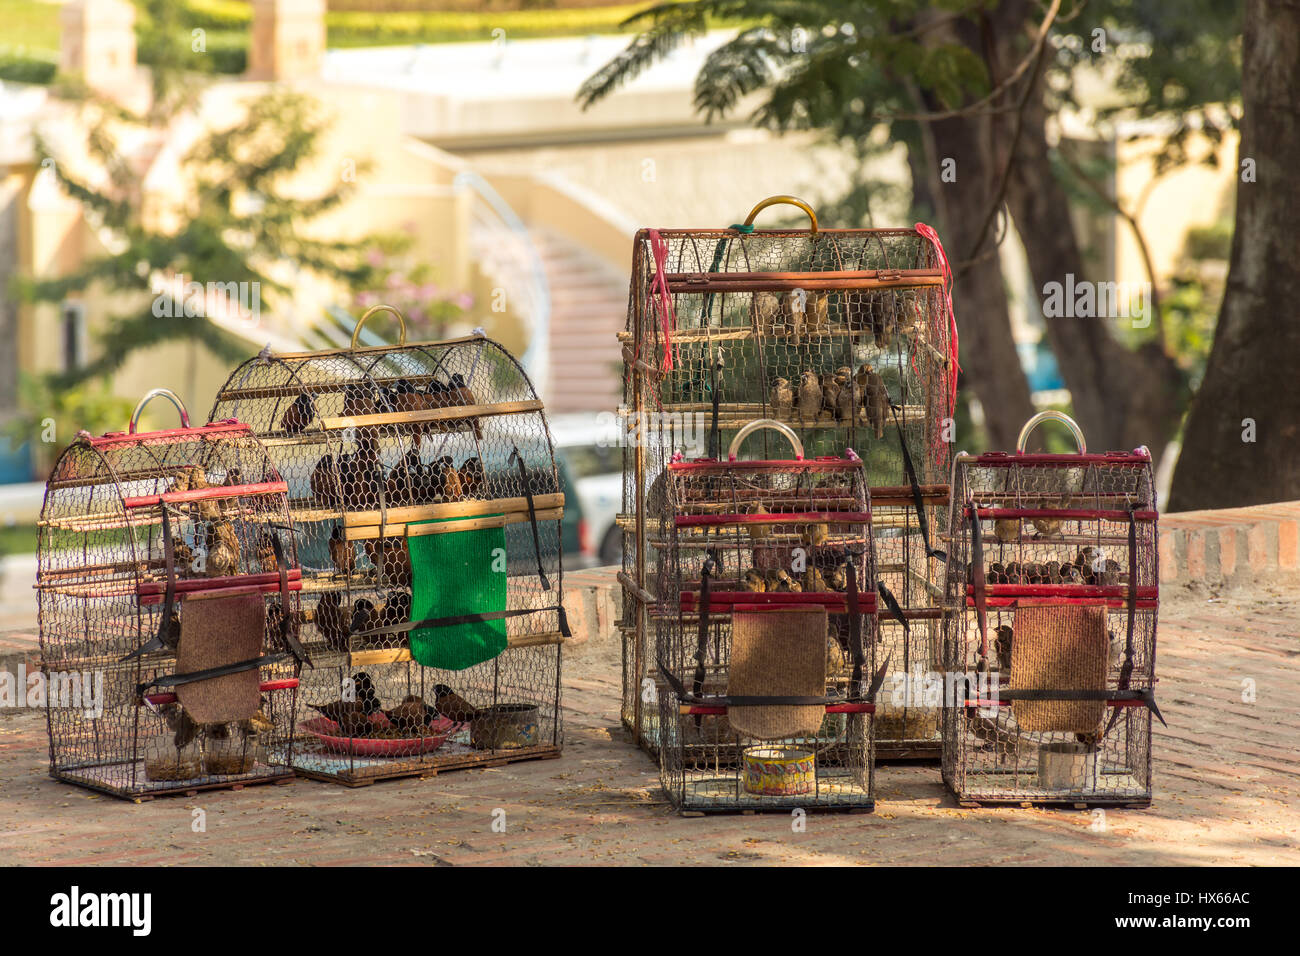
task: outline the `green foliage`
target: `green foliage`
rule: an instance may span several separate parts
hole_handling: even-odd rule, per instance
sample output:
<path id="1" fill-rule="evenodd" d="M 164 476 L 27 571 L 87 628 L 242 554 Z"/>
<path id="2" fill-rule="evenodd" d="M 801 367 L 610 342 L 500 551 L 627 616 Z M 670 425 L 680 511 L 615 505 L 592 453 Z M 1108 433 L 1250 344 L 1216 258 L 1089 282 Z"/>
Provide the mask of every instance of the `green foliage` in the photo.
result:
<path id="1" fill-rule="evenodd" d="M 0 51 L 0 80 L 11 82 L 39 85 L 44 85 L 52 82 L 57 71 L 57 62 L 54 58 L 44 55 L 23 53 L 10 50 Z"/>
<path id="2" fill-rule="evenodd" d="M 133 407 L 129 400 L 115 397 L 106 382 L 84 382 L 69 386 L 58 386 L 50 377 L 22 372 L 19 378 L 19 409 L 7 422 L 2 432 L 17 447 L 30 442 L 37 471 L 42 474 L 48 472 L 58 451 L 67 445 L 80 429 L 96 434 L 126 427 Z"/>

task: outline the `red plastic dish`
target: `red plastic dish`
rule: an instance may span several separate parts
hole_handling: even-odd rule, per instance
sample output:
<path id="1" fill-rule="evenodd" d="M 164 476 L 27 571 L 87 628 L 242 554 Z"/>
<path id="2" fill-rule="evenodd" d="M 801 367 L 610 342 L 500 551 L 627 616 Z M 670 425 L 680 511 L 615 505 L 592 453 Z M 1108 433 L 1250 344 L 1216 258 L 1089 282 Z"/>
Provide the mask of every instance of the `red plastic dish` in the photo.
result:
<path id="1" fill-rule="evenodd" d="M 339 725 L 325 716 L 321 716 L 300 722 L 299 727 L 316 737 L 328 751 L 357 756 L 391 757 L 398 756 L 411 756 L 430 752 L 440 747 L 461 724 L 442 717 L 430 725 L 434 735 L 418 738 L 353 738 L 338 736 Z M 388 719 L 382 714 L 374 714 L 369 718 L 381 727 L 390 725 Z"/>

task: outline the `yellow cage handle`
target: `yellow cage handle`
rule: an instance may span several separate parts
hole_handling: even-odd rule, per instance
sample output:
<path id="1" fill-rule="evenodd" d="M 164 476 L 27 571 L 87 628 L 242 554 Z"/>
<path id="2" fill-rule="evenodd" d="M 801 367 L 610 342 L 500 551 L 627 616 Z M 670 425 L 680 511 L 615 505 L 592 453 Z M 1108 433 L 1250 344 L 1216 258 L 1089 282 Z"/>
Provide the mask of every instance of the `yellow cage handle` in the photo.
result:
<path id="1" fill-rule="evenodd" d="M 384 304 L 378 304 L 367 310 L 357 322 L 352 336 L 350 348 L 354 350 L 358 348 L 358 339 L 363 326 L 372 315 L 378 312 L 386 311 L 395 316 L 399 323 L 400 331 L 398 346 L 405 346 L 407 330 L 404 318 L 398 309 L 392 306 Z"/>
<path id="2" fill-rule="evenodd" d="M 815 212 L 809 203 L 790 195 L 776 195 L 763 200 L 753 207 L 744 222 L 744 226 L 751 226 L 759 212 L 771 206 L 782 204 L 792 205 L 797 207 L 807 214 L 810 220 L 810 236 L 816 236 L 818 229 L 818 222 Z"/>

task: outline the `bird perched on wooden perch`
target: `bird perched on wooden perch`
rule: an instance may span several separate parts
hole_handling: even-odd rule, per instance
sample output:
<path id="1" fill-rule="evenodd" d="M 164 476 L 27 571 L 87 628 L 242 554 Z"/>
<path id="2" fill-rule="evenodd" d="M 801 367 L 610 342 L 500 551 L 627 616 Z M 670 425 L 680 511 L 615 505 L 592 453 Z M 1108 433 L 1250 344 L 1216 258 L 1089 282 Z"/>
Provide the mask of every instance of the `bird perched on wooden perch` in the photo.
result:
<path id="1" fill-rule="evenodd" d="M 480 709 L 471 704 L 454 692 L 452 688 L 444 684 L 438 684 L 434 686 L 435 704 L 438 713 L 447 718 L 459 722 L 469 722 L 480 715 Z"/>
<path id="2" fill-rule="evenodd" d="M 770 536 L 772 528 L 767 522 L 751 522 L 745 524 L 748 535 L 752 541 L 764 540 Z M 752 506 L 749 513 L 753 515 L 766 515 L 770 513 L 760 501 Z"/>
<path id="3" fill-rule="evenodd" d="M 355 567 L 356 555 L 353 543 L 347 539 L 341 526 L 335 525 L 331 533 L 328 544 L 328 549 L 331 561 L 338 572 L 346 576 L 352 573 Z"/>
<path id="4" fill-rule="evenodd" d="M 377 569 L 381 583 L 397 586 L 408 586 L 411 579 L 411 568 L 409 554 L 403 538 L 391 536 L 380 539 L 367 539 L 363 545 L 367 556 Z"/>
<path id="5" fill-rule="evenodd" d="M 345 386 L 343 392 L 342 413 L 343 417 L 356 417 L 377 414 L 380 410 L 374 387 L 370 382 L 353 382 Z"/>
<path id="6" fill-rule="evenodd" d="M 857 407 L 862 397 L 856 394 L 856 384 L 847 367 L 843 367 L 837 371 L 835 379 L 839 389 L 834 415 L 837 422 L 854 421 Z"/>
<path id="7" fill-rule="evenodd" d="M 298 434 L 305 430 L 316 417 L 316 407 L 312 398 L 308 393 L 304 392 L 299 394 L 283 415 L 280 422 L 280 428 L 288 435 Z"/>
<path id="8" fill-rule="evenodd" d="M 1004 544 L 1014 544 L 1020 542 L 1021 532 L 1021 524 L 1020 519 L 1003 518 L 994 520 L 994 533 L 997 540 Z"/>
<path id="9" fill-rule="evenodd" d="M 263 529 L 258 532 L 256 556 L 259 568 L 265 573 L 275 573 L 278 569 L 278 563 L 272 538 L 272 532 Z"/>
<path id="10" fill-rule="evenodd" d="M 321 595 L 314 610 L 314 621 L 317 631 L 330 649 L 340 651 L 348 650 L 349 627 L 343 613 L 340 595 L 336 592 L 330 591 Z"/>
<path id="11" fill-rule="evenodd" d="M 444 501 L 451 502 L 463 500 L 465 496 L 463 482 L 459 471 L 455 468 L 453 458 L 449 456 L 441 456 L 437 462 L 442 483 L 440 490 L 440 495 Z"/>
<path id="12" fill-rule="evenodd" d="M 353 604 L 350 621 L 350 632 L 351 636 L 362 634 L 376 626 L 377 615 L 374 603 L 366 598 L 358 598 Z"/>
<path id="13" fill-rule="evenodd" d="M 870 365 L 866 363 L 859 371 L 859 387 L 861 391 L 860 399 L 864 406 L 867 420 L 877 439 L 883 438 L 886 421 L 889 413 L 890 399 L 883 377 Z M 865 381 L 860 377 L 865 370 Z"/>
<path id="14" fill-rule="evenodd" d="M 999 669 L 1004 675 L 1010 672 L 1012 645 L 1014 633 L 1011 625 L 1004 624 L 996 626 L 994 643 Z"/>
<path id="15" fill-rule="evenodd" d="M 797 399 L 798 405 L 798 419 L 801 427 L 811 424 L 816 423 L 823 404 L 823 393 L 821 385 L 816 375 L 810 369 L 801 373 Z"/>
<path id="16" fill-rule="evenodd" d="M 841 390 L 834 374 L 829 372 L 822 375 L 820 381 L 822 392 L 822 402 L 819 414 L 823 411 L 834 419 L 838 405 L 839 395 Z"/>
<path id="17" fill-rule="evenodd" d="M 794 391 L 786 378 L 776 377 L 770 396 L 770 414 L 778 420 L 787 420 L 792 416 L 794 405 Z"/>
<path id="18" fill-rule="evenodd" d="M 823 592 L 829 589 L 820 569 L 814 566 L 809 565 L 804 574 L 802 585 L 803 592 L 808 593 L 819 592 Z"/>
<path id="19" fill-rule="evenodd" d="M 766 580 L 763 574 L 754 568 L 751 568 L 745 571 L 741 582 L 744 590 L 759 593 L 767 591 Z"/>
<path id="20" fill-rule="evenodd" d="M 800 533 L 801 540 L 804 545 L 818 547 L 825 544 L 830 534 L 827 523 L 813 523 L 804 526 Z"/>

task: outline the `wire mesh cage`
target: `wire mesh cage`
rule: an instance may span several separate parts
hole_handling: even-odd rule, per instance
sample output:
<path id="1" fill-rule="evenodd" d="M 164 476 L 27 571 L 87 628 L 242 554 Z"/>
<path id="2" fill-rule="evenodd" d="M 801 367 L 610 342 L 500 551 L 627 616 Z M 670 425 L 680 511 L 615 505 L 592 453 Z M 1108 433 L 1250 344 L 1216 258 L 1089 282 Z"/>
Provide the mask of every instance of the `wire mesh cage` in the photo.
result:
<path id="1" fill-rule="evenodd" d="M 481 334 L 441 342 L 406 344 L 405 323 L 394 308 L 379 305 L 361 317 L 350 349 L 258 355 L 235 370 L 215 400 L 213 418 L 239 414 L 261 438 L 286 479 L 303 563 L 304 636 L 316 667 L 302 676 L 306 717 L 298 723 L 293 765 L 302 774 L 351 785 L 457 768 L 559 755 L 562 742 L 560 703 L 561 643 L 569 633 L 562 603 L 561 521 L 565 502 L 542 403 L 519 363 L 501 345 Z M 397 346 L 356 347 L 362 324 L 377 311 L 390 311 L 402 325 Z"/>
<path id="2" fill-rule="evenodd" d="M 293 755 L 292 728 L 302 649 L 298 639 L 300 573 L 284 481 L 247 425 L 231 419 L 193 428 L 178 397 L 162 388 L 143 397 L 126 431 L 93 437 L 84 431 L 58 458 L 48 481 L 39 523 L 37 587 L 42 672 L 45 680 L 52 777 L 132 800 L 290 778 Z M 181 428 L 138 433 L 135 424 L 145 404 L 158 395 L 173 401 L 181 413 Z"/>
<path id="3" fill-rule="evenodd" d="M 1015 454 L 958 455 L 955 461 L 946 599 L 956 611 L 945 623 L 945 660 L 954 689 L 944 715 L 943 778 L 959 799 L 973 803 L 1033 803 L 1149 805 L 1151 797 L 1151 746 L 1155 675 L 1155 647 L 1158 600 L 1158 527 L 1151 458 L 1145 447 L 1126 453 L 1088 454 L 1079 427 L 1059 412 L 1043 412 L 1026 423 Z M 1079 448 L 1077 454 L 1025 454 L 1029 433 L 1044 420 L 1061 420 L 1072 430 Z"/>
<path id="4" fill-rule="evenodd" d="M 813 457 L 853 447 L 863 460 L 873 499 L 881 503 L 874 516 L 878 573 L 913 626 L 905 639 L 902 627 L 887 618 L 881 634 L 895 662 L 937 658 L 936 623 L 943 582 L 943 560 L 933 551 L 928 528 L 945 526 L 952 417 L 955 404 L 957 338 L 949 291 L 951 276 L 939 237 L 924 223 L 912 229 L 819 229 L 813 209 L 795 197 L 777 196 L 757 204 L 744 224 L 721 230 L 641 230 L 635 238 L 627 327 L 621 335 L 625 362 L 625 417 L 634 433 L 625 444 L 623 503 L 625 615 L 624 721 L 636 730 L 640 745 L 654 748 L 655 720 L 642 701 L 647 679 L 646 570 L 661 542 L 637 520 L 659 482 L 662 466 L 675 451 L 714 456 L 744 423 L 756 418 L 776 419 L 794 430 Z M 891 717 L 881 754 L 937 757 L 940 745 L 937 709 Z M 809 216 L 809 229 L 754 230 L 757 213 L 779 203 L 793 204 Z"/>
<path id="5" fill-rule="evenodd" d="M 876 672 L 875 566 L 871 544 L 871 506 L 861 461 L 852 455 L 804 460 L 796 435 L 781 423 L 758 420 L 736 434 L 727 460 L 677 458 L 666 466 L 662 507 L 651 516 L 665 544 L 653 583 L 660 601 L 647 607 L 655 631 L 661 780 L 673 803 L 683 811 L 806 808 L 871 809 L 874 805 L 871 715 L 879 676 Z M 767 428 L 785 432 L 797 451 L 793 459 L 736 460 L 747 437 Z"/>

